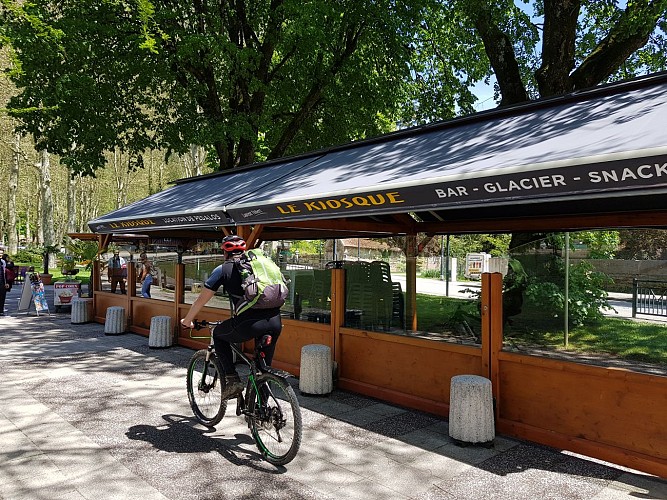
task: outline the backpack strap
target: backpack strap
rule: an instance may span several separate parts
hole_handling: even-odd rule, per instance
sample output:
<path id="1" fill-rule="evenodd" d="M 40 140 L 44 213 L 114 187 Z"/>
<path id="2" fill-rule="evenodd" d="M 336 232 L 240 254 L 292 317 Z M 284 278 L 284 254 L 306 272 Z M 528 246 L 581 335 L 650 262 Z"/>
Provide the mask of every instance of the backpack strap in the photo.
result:
<path id="1" fill-rule="evenodd" d="M 230 302 L 230 309 L 232 316 L 236 316 L 241 308 L 245 305 L 245 301 L 241 300 L 245 296 L 241 295 L 233 294 L 231 291 L 227 290 Z M 243 274 L 241 265 L 241 261 L 245 258 L 247 258 L 246 252 L 244 252 L 237 257 L 232 258 L 231 260 L 234 266 L 237 270 L 241 276 L 241 280 L 243 283 Z M 240 299 L 238 306 L 235 306 L 234 299 Z"/>

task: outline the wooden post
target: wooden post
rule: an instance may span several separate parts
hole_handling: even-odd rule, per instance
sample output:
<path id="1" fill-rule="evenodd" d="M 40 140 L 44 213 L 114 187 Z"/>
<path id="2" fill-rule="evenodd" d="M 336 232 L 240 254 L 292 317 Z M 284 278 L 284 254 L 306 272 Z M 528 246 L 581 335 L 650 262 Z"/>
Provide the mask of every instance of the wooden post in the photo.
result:
<path id="1" fill-rule="evenodd" d="M 100 261 L 96 259 L 93 263 L 90 279 L 91 281 L 89 286 L 90 286 L 92 290 L 93 306 L 93 317 L 98 315 L 97 312 L 97 292 L 101 290 L 100 264 Z M 27 280 L 27 276 L 25 279 Z"/>
<path id="2" fill-rule="evenodd" d="M 179 337 L 182 330 L 180 326 L 180 310 L 179 306 L 185 302 L 185 264 L 180 262 L 175 265 L 175 283 L 174 304 L 173 323 L 176 334 L 176 340 Z"/>
<path id="3" fill-rule="evenodd" d="M 339 364 L 339 374 L 340 372 L 341 349 L 340 342 L 340 328 L 344 325 L 345 317 L 345 269 L 331 269 L 331 330 L 330 345 L 333 356 L 333 360 Z"/>
<path id="4" fill-rule="evenodd" d="M 175 308 L 178 312 L 178 306 L 184 303 L 185 283 L 185 264 L 181 263 L 177 263 L 174 268 L 175 274 L 175 292 L 174 296 Z"/>
<path id="5" fill-rule="evenodd" d="M 416 234 L 408 234 L 406 237 L 406 325 L 408 330 L 416 331 L 418 325 L 417 318 L 416 295 L 416 283 L 417 263 L 418 247 Z"/>
<path id="6" fill-rule="evenodd" d="M 134 260 L 127 262 L 127 287 L 126 287 L 128 298 L 132 297 L 136 297 L 137 279 L 137 274 Z"/>
<path id="7" fill-rule="evenodd" d="M 500 414 L 500 396 L 499 391 L 500 385 L 499 355 L 502 350 L 503 342 L 503 323 L 502 292 L 503 278 L 501 273 L 482 273 L 482 309 L 481 313 L 482 319 L 482 364 L 487 377 L 491 380 L 493 396 L 496 402 L 495 415 L 497 421 Z"/>
<path id="8" fill-rule="evenodd" d="M 101 269 L 101 265 L 99 260 L 95 260 L 93 263 L 92 276 L 91 274 L 92 286 L 93 291 L 101 291 L 101 275 L 100 277 Z"/>

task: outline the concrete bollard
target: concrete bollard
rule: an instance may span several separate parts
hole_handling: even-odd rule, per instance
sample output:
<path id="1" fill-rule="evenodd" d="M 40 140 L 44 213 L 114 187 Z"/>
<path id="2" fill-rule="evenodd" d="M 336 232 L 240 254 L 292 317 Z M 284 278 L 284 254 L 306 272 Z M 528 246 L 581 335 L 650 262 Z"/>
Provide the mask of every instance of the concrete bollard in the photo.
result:
<path id="1" fill-rule="evenodd" d="M 483 377 L 474 375 L 458 375 L 451 378 L 450 395 L 449 424 L 449 436 L 460 444 L 466 443 L 490 446 L 495 437 L 494 419 L 491 380 Z"/>
<path id="2" fill-rule="evenodd" d="M 331 350 L 328 346 L 319 344 L 312 344 L 303 346 L 301 352 L 299 388 L 302 394 L 321 395 L 329 394 L 333 389 L 333 365 L 331 355 Z"/>
<path id="3" fill-rule="evenodd" d="M 105 335 L 117 335 L 125 333 L 126 329 L 126 325 L 125 308 L 118 306 L 112 306 L 107 308 L 106 312 L 105 325 L 104 331 Z"/>
<path id="4" fill-rule="evenodd" d="M 149 348 L 163 348 L 173 346 L 173 330 L 171 324 L 171 316 L 153 316 L 151 320 L 149 338 Z"/>
<path id="5" fill-rule="evenodd" d="M 71 324 L 79 324 L 91 322 L 91 318 L 89 308 L 89 303 L 92 302 L 91 299 L 80 299 L 75 298 L 71 303 Z"/>

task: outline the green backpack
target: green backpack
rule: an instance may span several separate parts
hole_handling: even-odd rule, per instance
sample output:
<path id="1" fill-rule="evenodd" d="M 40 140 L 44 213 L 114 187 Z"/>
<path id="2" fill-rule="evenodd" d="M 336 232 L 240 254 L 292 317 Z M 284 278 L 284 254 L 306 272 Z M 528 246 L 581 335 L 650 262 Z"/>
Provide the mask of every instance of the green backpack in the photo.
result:
<path id="1" fill-rule="evenodd" d="M 280 268 L 259 249 L 251 249 L 244 253 L 235 261 L 242 278 L 242 286 L 244 293 L 234 312 L 238 315 L 251 308 L 261 309 L 278 308 L 282 307 L 289 292 Z"/>

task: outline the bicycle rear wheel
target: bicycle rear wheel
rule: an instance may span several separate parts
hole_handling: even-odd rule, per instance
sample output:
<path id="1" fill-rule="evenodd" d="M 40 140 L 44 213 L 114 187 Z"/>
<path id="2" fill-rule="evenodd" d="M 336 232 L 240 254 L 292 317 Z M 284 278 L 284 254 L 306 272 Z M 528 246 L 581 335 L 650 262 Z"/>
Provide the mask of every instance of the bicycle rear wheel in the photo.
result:
<path id="1" fill-rule="evenodd" d="M 186 384 L 189 402 L 195 416 L 201 424 L 211 427 L 219 423 L 226 413 L 227 401 L 222 399 L 222 391 L 224 384 L 224 371 L 218 359 L 213 352 L 207 362 L 206 360 L 207 350 L 199 350 L 191 357 L 188 367 Z"/>
<path id="2" fill-rule="evenodd" d="M 265 373 L 259 376 L 248 397 L 250 408 L 250 424 L 252 435 L 260 451 L 266 460 L 275 465 L 285 465 L 293 460 L 299 449 L 302 437 L 302 422 L 300 408 L 295 392 L 285 379 L 272 374 Z"/>

